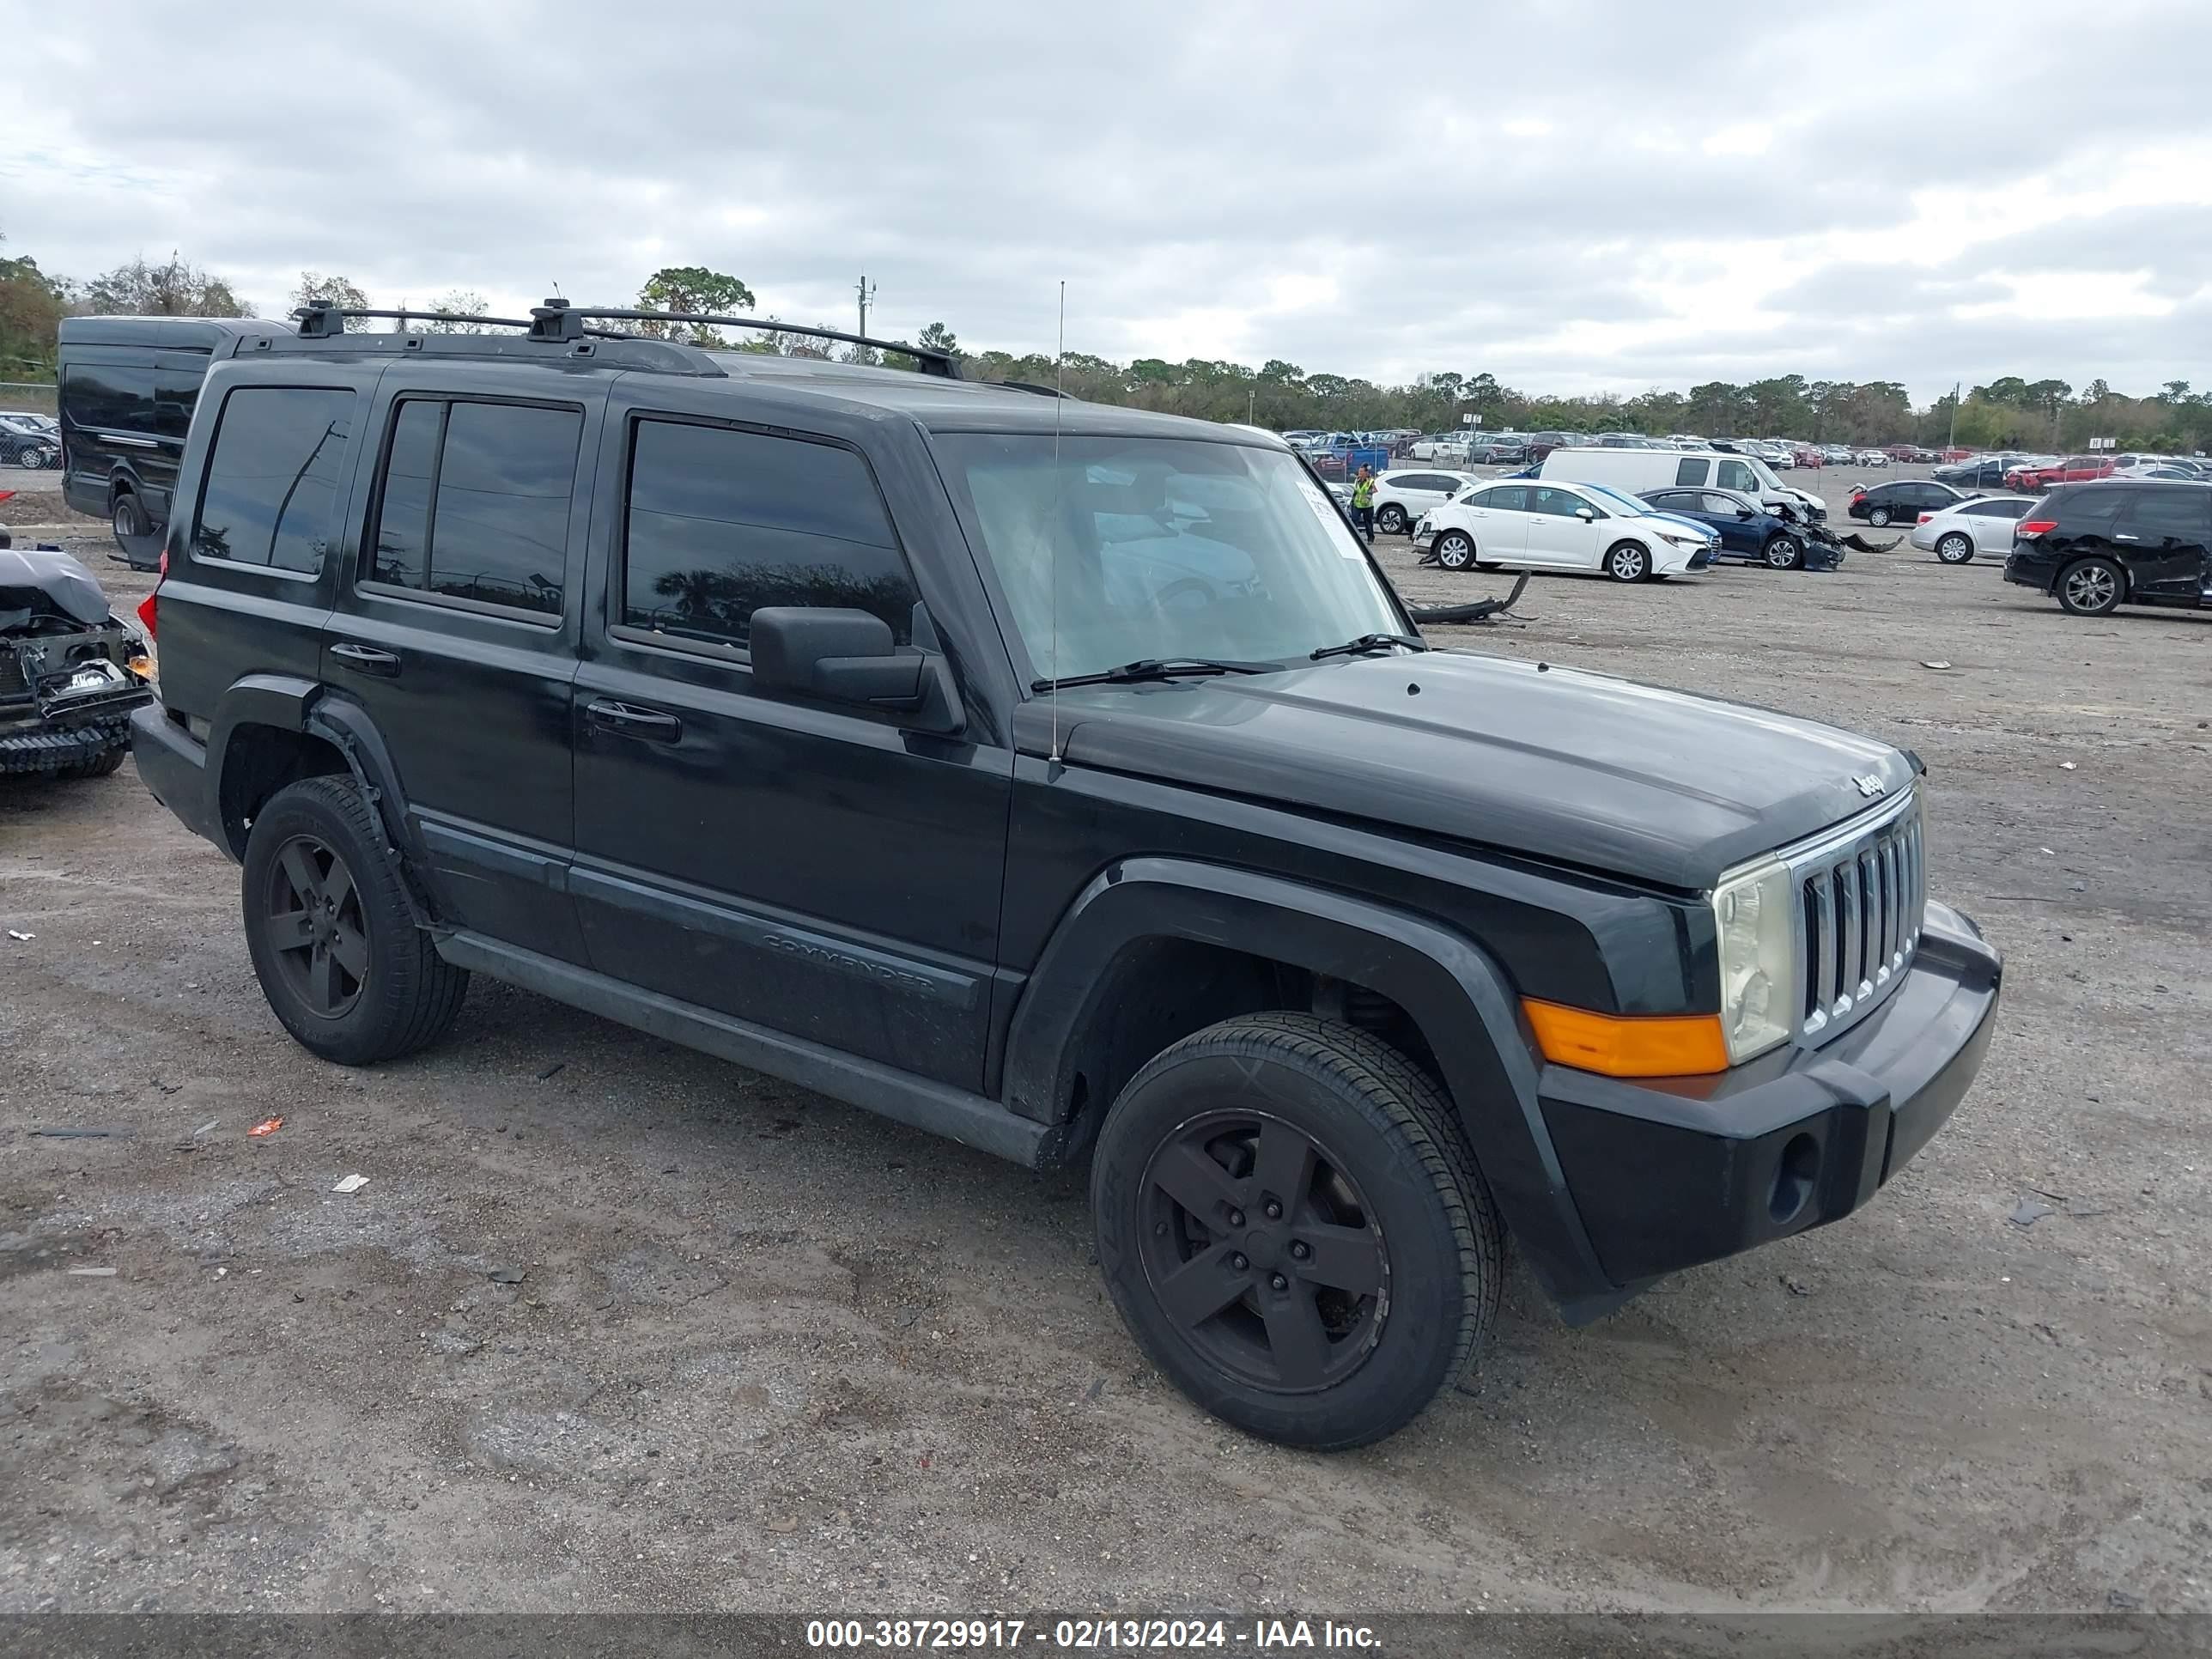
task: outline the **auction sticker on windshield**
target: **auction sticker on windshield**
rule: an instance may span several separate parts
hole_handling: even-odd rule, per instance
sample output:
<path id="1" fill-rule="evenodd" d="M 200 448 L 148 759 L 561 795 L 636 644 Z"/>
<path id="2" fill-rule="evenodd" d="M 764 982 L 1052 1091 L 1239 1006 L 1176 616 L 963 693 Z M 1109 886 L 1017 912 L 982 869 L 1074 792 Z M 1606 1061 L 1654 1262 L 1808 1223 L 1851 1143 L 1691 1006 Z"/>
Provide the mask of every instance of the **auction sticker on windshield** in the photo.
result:
<path id="1" fill-rule="evenodd" d="M 1333 532 L 1340 556 L 1349 560 L 1358 561 L 1364 557 L 1357 538 L 1353 536 L 1337 509 L 1324 493 L 1310 480 L 1301 477 L 1296 482 L 1310 510 L 1323 526 Z"/>

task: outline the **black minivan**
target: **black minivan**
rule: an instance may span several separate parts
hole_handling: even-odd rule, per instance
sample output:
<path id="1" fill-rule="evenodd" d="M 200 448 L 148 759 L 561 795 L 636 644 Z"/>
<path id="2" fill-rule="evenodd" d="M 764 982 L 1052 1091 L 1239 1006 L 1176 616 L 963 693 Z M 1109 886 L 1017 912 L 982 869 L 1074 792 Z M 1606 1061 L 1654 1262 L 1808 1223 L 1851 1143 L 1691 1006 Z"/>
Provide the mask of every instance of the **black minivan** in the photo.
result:
<path id="1" fill-rule="evenodd" d="M 62 439 L 64 498 L 71 509 L 109 520 L 125 560 L 138 568 L 155 568 L 192 411 L 211 359 L 230 354 L 230 342 L 244 334 L 284 335 L 283 325 L 258 319 L 161 317 L 85 317 L 62 319 L 59 334 L 59 417 Z"/>
<path id="2" fill-rule="evenodd" d="M 2064 611 L 2080 616 L 2104 616 L 2123 602 L 2186 607 L 2212 605 L 2212 483 L 2110 480 L 2057 487 L 2038 501 L 2018 522 L 2004 579 L 2054 595 Z"/>

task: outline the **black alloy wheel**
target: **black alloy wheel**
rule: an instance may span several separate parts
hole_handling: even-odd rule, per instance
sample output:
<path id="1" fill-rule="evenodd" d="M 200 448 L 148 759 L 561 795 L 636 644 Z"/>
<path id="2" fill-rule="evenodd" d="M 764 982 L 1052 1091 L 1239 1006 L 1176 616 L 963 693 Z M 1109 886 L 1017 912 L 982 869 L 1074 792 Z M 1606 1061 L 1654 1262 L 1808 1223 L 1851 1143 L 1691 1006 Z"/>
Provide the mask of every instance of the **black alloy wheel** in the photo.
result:
<path id="1" fill-rule="evenodd" d="M 338 1020 L 350 1011 L 360 996 L 369 971 L 368 951 L 360 898 L 351 872 L 337 851 L 315 836 L 302 834 L 283 843 L 269 866 L 264 887 L 262 928 L 274 951 L 274 962 L 292 992 L 309 1012 L 324 1019 Z"/>
<path id="2" fill-rule="evenodd" d="M 1495 1316 L 1503 1274 L 1503 1231 L 1455 1109 L 1433 1079 L 1372 1034 L 1302 1012 L 1243 1015 L 1190 1035 L 1153 1058 L 1120 1093 L 1102 1123 L 1091 1166 L 1092 1212 L 1098 1259 L 1114 1301 L 1146 1355 L 1201 1407 L 1253 1433 L 1304 1448 L 1340 1449 L 1376 1440 L 1407 1421 L 1467 1369 Z"/>
<path id="3" fill-rule="evenodd" d="M 1358 1368 L 1378 1340 L 1390 1305 L 1388 1243 L 1358 1187 L 1315 1136 L 1264 1113 L 1229 1109 L 1204 1115 L 1186 1123 L 1157 1151 L 1142 1175 L 1146 1216 L 1139 1254 L 1158 1304 L 1192 1346 L 1211 1364 L 1244 1383 L 1273 1392 L 1304 1393 L 1323 1389 Z"/>

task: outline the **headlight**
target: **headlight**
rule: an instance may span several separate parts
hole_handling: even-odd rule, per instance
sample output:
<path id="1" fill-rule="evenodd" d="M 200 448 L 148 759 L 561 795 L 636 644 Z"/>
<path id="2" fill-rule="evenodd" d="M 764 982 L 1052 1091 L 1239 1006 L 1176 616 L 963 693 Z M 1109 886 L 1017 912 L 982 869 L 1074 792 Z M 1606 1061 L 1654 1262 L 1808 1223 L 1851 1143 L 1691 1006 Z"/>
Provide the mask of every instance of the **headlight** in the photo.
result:
<path id="1" fill-rule="evenodd" d="M 1721 1020 L 1731 1063 L 1739 1064 L 1775 1046 L 1790 1035 L 1792 1011 L 1800 1004 L 1794 941 L 1795 883 L 1787 865 L 1771 859 L 1725 876 L 1713 893 L 1721 982 Z"/>
<path id="2" fill-rule="evenodd" d="M 1693 550 L 1702 548 L 1709 544 L 1709 538 L 1686 532 L 1662 530 L 1659 533 L 1663 539 L 1676 546 Z"/>

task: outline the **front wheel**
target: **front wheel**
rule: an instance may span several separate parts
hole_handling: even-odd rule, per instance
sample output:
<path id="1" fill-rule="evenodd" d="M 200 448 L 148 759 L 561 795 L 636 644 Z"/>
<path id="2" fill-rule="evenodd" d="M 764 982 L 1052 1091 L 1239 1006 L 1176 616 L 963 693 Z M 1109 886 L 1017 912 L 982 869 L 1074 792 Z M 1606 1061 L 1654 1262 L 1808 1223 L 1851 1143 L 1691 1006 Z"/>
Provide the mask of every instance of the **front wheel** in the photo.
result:
<path id="1" fill-rule="evenodd" d="M 1402 507 L 1395 502 L 1386 504 L 1377 510 L 1376 521 L 1377 528 L 1386 533 L 1395 535 L 1404 533 L 1408 527 L 1407 517 Z"/>
<path id="2" fill-rule="evenodd" d="M 1615 545 L 1607 555 L 1605 568 L 1607 574 L 1619 582 L 1631 583 L 1644 580 L 1651 572 L 1651 561 L 1648 550 L 1638 543 L 1624 542 Z"/>
<path id="3" fill-rule="evenodd" d="M 1435 557 L 1439 566 L 1444 569 L 1455 571 L 1465 570 L 1474 562 L 1475 547 L 1472 538 L 1463 532 L 1449 531 L 1438 537 L 1434 544 Z"/>
<path id="4" fill-rule="evenodd" d="M 1309 1015 L 1283 1012 L 1230 1019 L 1183 1039 L 1147 1063 L 1115 1102 L 1100 1132 L 1091 1182 L 1098 1258 L 1117 1307 L 1145 1352 L 1202 1408 L 1257 1436 L 1314 1449 L 1349 1449 L 1393 1433 L 1465 1370 L 1497 1314 L 1503 1278 L 1503 1234 L 1488 1191 L 1449 1103 L 1433 1082 L 1377 1037 Z"/>
<path id="5" fill-rule="evenodd" d="M 1801 544 L 1790 535 L 1778 533 L 1766 543 L 1763 551 L 1764 562 L 1771 568 L 1780 569 L 1796 569 L 1803 562 L 1803 550 Z"/>
<path id="6" fill-rule="evenodd" d="M 1963 533 L 1948 533 L 1939 538 L 1935 550 L 1939 562 L 1952 565 L 1962 565 L 1970 562 L 1974 555 L 1974 546 L 1970 538 Z"/>
<path id="7" fill-rule="evenodd" d="M 2059 575 L 2055 589 L 2063 609 L 2073 615 L 2089 617 L 2105 616 L 2115 608 L 2124 593 L 2124 576 L 2118 566 L 2108 559 L 2096 557 L 2082 560 L 2067 567 Z"/>
<path id="8" fill-rule="evenodd" d="M 469 975 L 438 957 L 428 933 L 417 927 L 394 860 L 388 857 L 373 806 L 351 777 L 316 776 L 284 787 L 255 815 L 246 848 L 242 886 L 245 932 L 252 965 L 271 1009 L 298 1042 L 325 1059 L 355 1066 L 403 1056 L 433 1042 L 453 1023 L 465 992 Z"/>
<path id="9" fill-rule="evenodd" d="M 1887 507 L 1876 507 L 1869 510 L 1869 523 L 1875 527 L 1886 527 L 1891 521 L 1891 513 Z"/>

